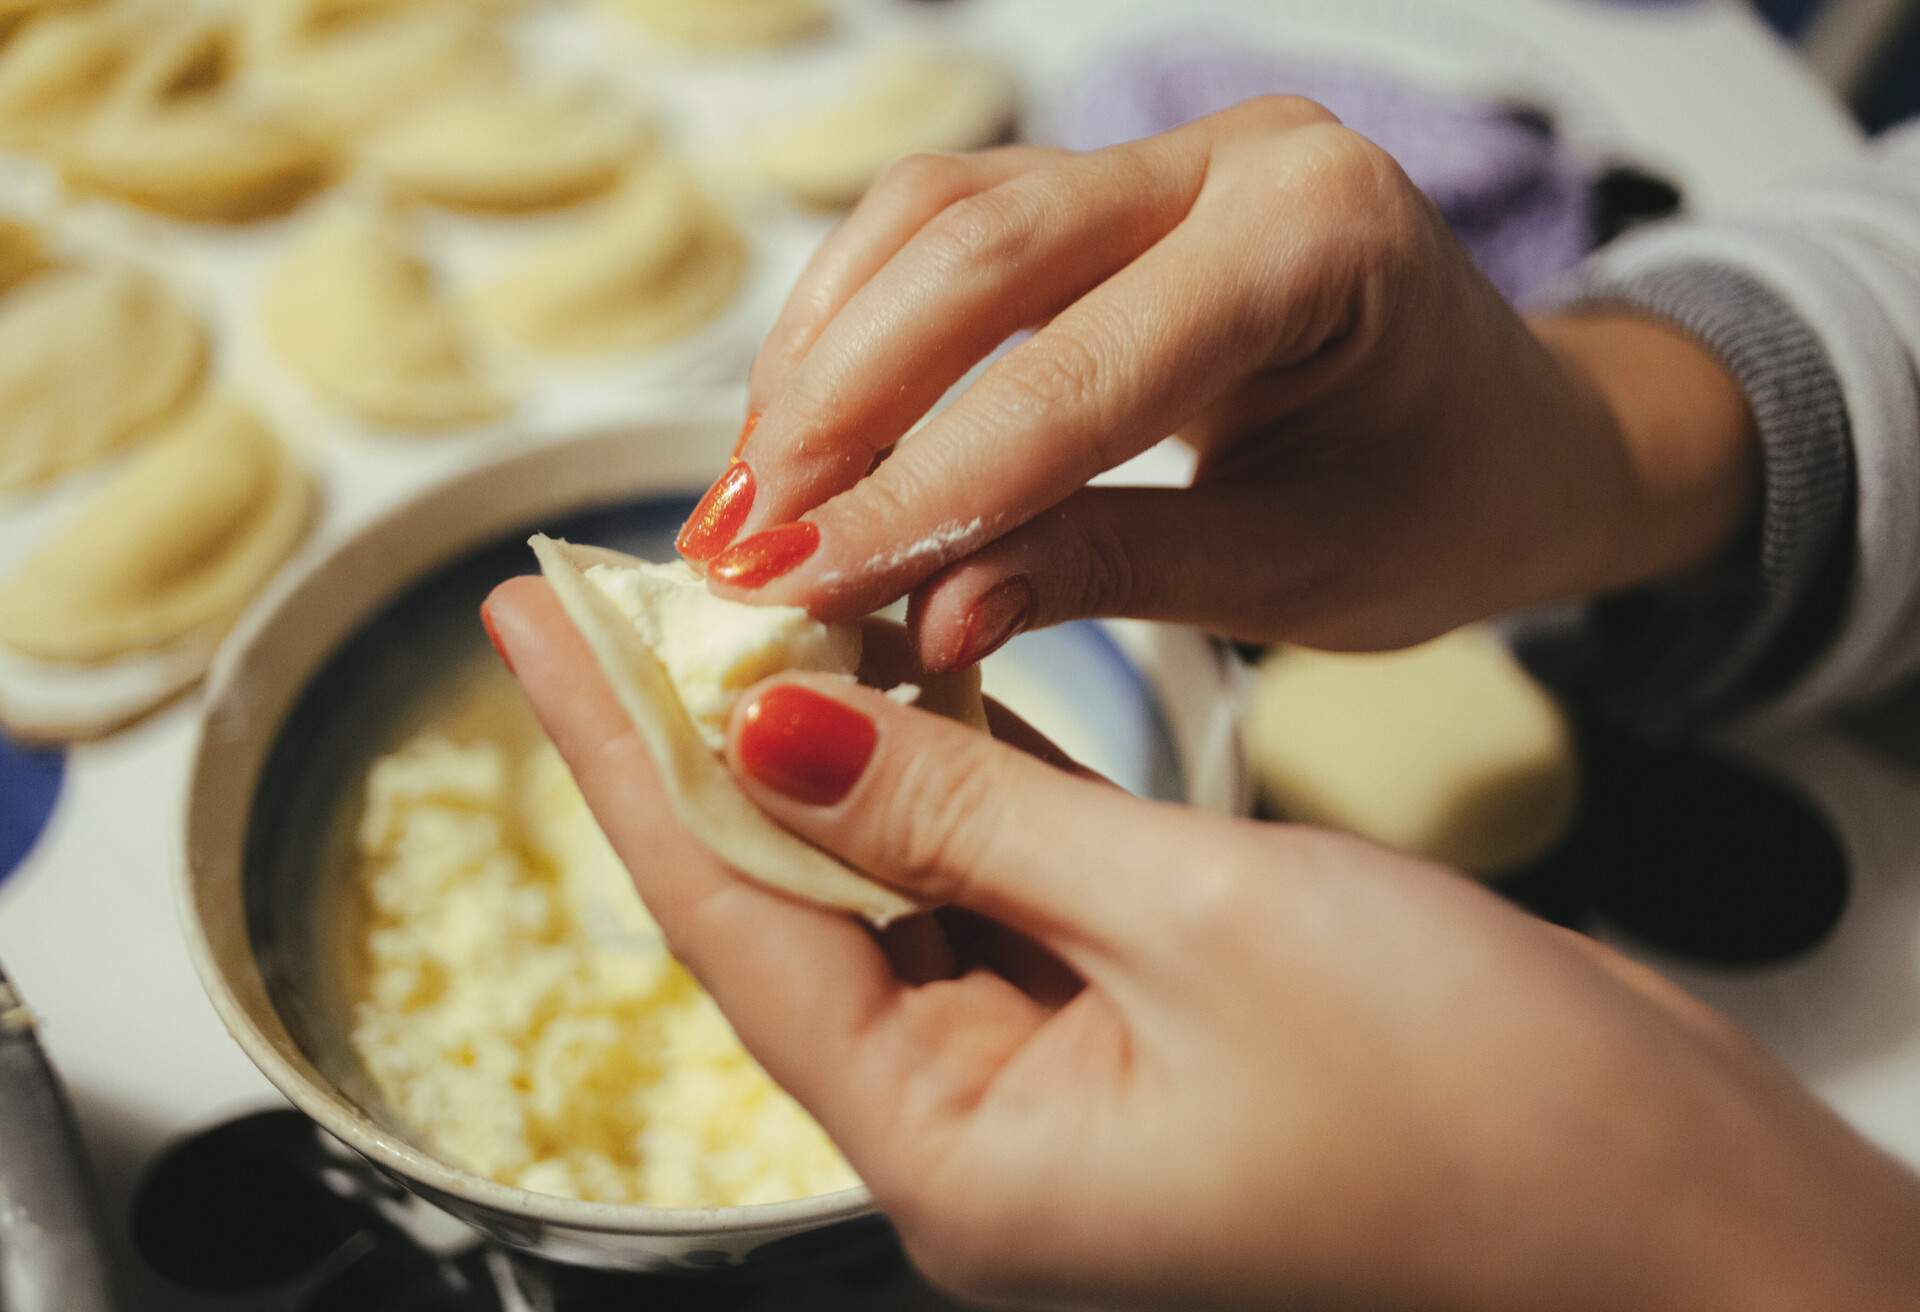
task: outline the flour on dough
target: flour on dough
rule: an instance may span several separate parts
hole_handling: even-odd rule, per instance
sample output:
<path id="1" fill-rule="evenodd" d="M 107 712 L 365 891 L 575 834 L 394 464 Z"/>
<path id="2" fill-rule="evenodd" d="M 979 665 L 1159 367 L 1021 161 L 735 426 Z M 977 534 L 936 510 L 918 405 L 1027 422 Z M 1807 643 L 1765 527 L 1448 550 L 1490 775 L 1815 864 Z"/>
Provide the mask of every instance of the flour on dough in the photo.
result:
<path id="1" fill-rule="evenodd" d="M 615 7 L 660 37 L 687 46 L 705 48 L 744 48 L 774 46 L 814 36 L 829 27 L 832 13 L 818 0 L 614 0 Z"/>
<path id="2" fill-rule="evenodd" d="M 684 336 L 716 317 L 733 298 L 745 273 L 746 245 L 736 228 L 676 161 L 662 160 L 636 174 L 594 214 L 552 237 L 475 295 L 476 311 L 486 325 L 531 351 L 554 355 L 581 356 L 645 349 Z"/>
<path id="3" fill-rule="evenodd" d="M 503 413 L 509 398 L 488 379 L 455 305 L 442 295 L 427 265 L 411 251 L 392 222 L 372 212 L 344 210 L 321 219 L 302 235 L 271 276 L 261 305 L 266 338 L 283 361 L 319 393 L 373 423 L 404 428 L 434 428 L 477 422 Z"/>
<path id="4" fill-rule="evenodd" d="M 463 210 L 524 211 L 577 202 L 609 189 L 646 145 L 646 135 L 618 107 L 584 93 L 504 85 L 479 85 L 427 99 L 371 133 L 361 155 L 395 196 Z"/>
<path id="5" fill-rule="evenodd" d="M 239 402 L 214 394 L 204 399 L 139 453 L 0 586 L 0 643 L 43 661 L 102 662 L 226 626 L 293 549 L 308 518 L 309 481 L 279 441 Z"/>
<path id="6" fill-rule="evenodd" d="M 917 151 L 965 151 L 999 141 L 1011 128 L 1017 106 L 1013 81 L 1004 68 L 983 59 L 948 54 L 891 53 L 874 59 L 857 89 L 844 102 L 794 119 L 763 135 L 756 145 L 753 157 L 767 177 L 799 200 L 815 206 L 840 207 L 857 201 L 893 160 Z"/>
<path id="7" fill-rule="evenodd" d="M 1284 649 L 1267 657 L 1255 681 L 1246 728 L 1250 759 L 1269 802 L 1286 819 L 1347 831 L 1410 853 L 1487 876 L 1509 871 L 1543 854 L 1570 825 L 1578 802 L 1579 774 L 1571 726 L 1553 699 L 1526 674 L 1495 633 L 1471 627 L 1407 651 L 1348 655 Z"/>
<path id="8" fill-rule="evenodd" d="M 201 374 L 206 348 L 203 328 L 162 284 L 146 272 L 118 266 L 54 267 L 32 275 L 0 297 L 0 450 L 0 490 L 29 485 L 93 461 L 137 436 L 149 424 L 178 403 Z"/>

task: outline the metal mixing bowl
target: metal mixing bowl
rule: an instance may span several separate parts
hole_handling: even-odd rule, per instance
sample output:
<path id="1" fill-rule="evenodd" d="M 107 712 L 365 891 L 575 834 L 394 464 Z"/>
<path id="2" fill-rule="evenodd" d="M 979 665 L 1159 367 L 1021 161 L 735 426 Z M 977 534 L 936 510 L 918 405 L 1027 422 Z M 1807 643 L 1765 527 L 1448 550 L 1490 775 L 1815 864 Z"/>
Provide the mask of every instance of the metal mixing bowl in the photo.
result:
<path id="1" fill-rule="evenodd" d="M 385 1109 L 347 1039 L 351 1016 L 347 950 L 354 818 L 368 765 L 424 725 L 448 683 L 506 677 L 487 648 L 475 610 L 496 582 L 534 567 L 524 539 L 535 529 L 666 559 L 673 533 L 728 448 L 731 428 L 693 421 L 632 427 L 523 451 L 433 487 L 353 533 L 254 615 L 227 645 L 213 673 L 188 796 L 183 902 L 194 963 L 222 1020 L 259 1068 L 295 1105 L 382 1170 L 500 1243 L 561 1261 L 625 1270 L 822 1261 L 887 1241 L 869 1193 L 860 1188 L 783 1203 L 691 1209 L 593 1203 L 526 1192 L 466 1172 L 424 1151 Z M 1090 732 L 1123 784 L 1221 810 L 1244 809 L 1248 791 L 1231 728 L 1231 668 L 1211 643 L 1189 632 L 1146 626 L 1074 625 L 1016 641 L 1005 658 L 1021 686 L 1088 705 Z"/>

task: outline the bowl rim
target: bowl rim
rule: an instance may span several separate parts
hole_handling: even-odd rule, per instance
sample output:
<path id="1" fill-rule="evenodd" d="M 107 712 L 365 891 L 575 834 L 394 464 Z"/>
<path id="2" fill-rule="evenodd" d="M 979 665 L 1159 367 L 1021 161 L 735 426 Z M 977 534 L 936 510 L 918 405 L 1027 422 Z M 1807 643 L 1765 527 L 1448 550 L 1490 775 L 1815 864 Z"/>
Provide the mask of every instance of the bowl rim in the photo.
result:
<path id="1" fill-rule="evenodd" d="M 213 663 L 191 753 L 185 802 L 184 861 L 176 863 L 176 906 L 193 966 L 221 1022 L 260 1072 L 299 1109 L 344 1144 L 434 1195 L 521 1219 L 583 1232 L 644 1236 L 736 1238 L 785 1233 L 879 1214 L 866 1185 L 779 1202 L 684 1208 L 560 1198 L 507 1185 L 449 1164 L 382 1127 L 315 1068 L 280 1020 L 246 936 L 244 906 L 245 850 L 258 776 L 286 717 L 315 674 L 370 615 L 417 579 L 542 514 L 545 505 L 555 518 L 651 495 L 696 495 L 731 442 L 733 420 L 695 414 L 600 425 L 509 449 L 410 491 L 348 529 L 284 576 L 239 623 Z M 379 581 L 364 584 L 350 574 L 360 557 L 380 561 Z M 344 590 L 355 595 L 335 598 L 322 629 L 308 623 L 321 597 Z M 417 525 L 424 516 L 435 523 L 434 541 L 423 549 Z"/>

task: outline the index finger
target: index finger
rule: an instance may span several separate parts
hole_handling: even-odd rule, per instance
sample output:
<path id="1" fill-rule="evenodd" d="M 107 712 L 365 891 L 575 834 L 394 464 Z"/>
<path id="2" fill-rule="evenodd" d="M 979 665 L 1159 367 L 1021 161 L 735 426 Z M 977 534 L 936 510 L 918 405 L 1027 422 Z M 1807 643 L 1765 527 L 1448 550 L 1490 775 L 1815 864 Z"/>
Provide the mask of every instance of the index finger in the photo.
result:
<path id="1" fill-rule="evenodd" d="M 1061 502 L 1093 478 L 1173 432 L 1259 364 L 1266 346 L 1239 311 L 1249 274 L 1241 265 L 1210 258 L 1221 237 L 1183 224 L 996 363 L 869 474 L 799 518 L 738 540 L 706 564 L 708 580 L 721 596 L 803 607 L 822 620 L 850 619 L 886 605 L 932 575 Z"/>

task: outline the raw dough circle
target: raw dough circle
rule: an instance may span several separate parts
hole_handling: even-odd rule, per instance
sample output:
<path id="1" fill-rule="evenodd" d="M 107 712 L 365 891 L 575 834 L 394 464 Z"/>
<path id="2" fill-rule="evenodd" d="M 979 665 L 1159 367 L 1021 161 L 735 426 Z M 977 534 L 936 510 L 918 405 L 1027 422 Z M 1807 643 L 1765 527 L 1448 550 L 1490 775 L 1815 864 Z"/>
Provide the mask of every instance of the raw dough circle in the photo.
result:
<path id="1" fill-rule="evenodd" d="M 806 901 L 859 914 L 880 927 L 919 908 L 898 891 L 874 881 L 773 822 L 739 788 L 722 757 L 701 734 L 660 656 L 604 590 L 584 574 L 595 565 L 632 566 L 635 559 L 605 549 L 577 546 L 538 535 L 532 541 L 535 554 L 565 613 L 580 633 L 658 767 L 660 779 L 678 815 L 690 831 L 732 867 L 760 883 Z M 954 674 L 925 676 L 923 704 L 949 710 L 954 718 L 983 730 L 986 724 L 977 666 Z"/>

